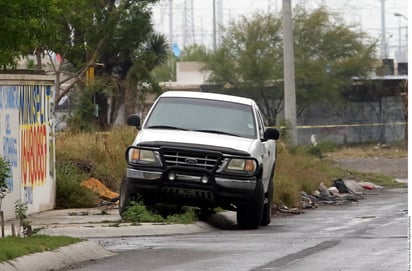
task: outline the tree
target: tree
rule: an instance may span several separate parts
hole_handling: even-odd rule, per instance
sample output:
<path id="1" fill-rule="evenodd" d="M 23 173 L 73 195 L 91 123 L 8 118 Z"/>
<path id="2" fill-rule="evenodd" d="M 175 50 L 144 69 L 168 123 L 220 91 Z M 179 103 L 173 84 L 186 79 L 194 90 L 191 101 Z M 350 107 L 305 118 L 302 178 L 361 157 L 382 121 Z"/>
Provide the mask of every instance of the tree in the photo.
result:
<path id="1" fill-rule="evenodd" d="M 366 34 L 355 30 L 354 26 L 345 24 L 342 19 L 322 8 L 310 12 L 300 9 L 295 10 L 293 19 L 294 25 L 297 104 L 298 113 L 302 113 L 308 106 L 314 103 L 340 99 L 340 91 L 351 84 L 351 76 L 364 76 L 371 68 L 374 58 L 375 43 L 367 38 Z M 207 59 L 206 67 L 213 72 L 210 81 L 221 85 L 221 91 L 239 94 L 253 98 L 259 103 L 268 122 L 271 126 L 276 123 L 277 117 L 283 108 L 283 67 L 282 32 L 280 15 L 258 13 L 249 18 L 243 17 L 238 21 L 232 21 L 224 32 L 223 41 L 221 47 Z"/>
<path id="2" fill-rule="evenodd" d="M 276 117 L 282 108 L 279 102 L 283 97 L 281 80 L 283 76 L 282 65 L 278 65 L 282 62 L 281 23 L 280 19 L 273 14 L 260 14 L 254 14 L 250 19 L 244 16 L 238 21 L 231 21 L 227 29 L 225 29 L 221 47 L 214 53 L 210 55 L 206 63 L 206 68 L 212 71 L 210 82 L 222 84 L 223 91 L 253 98 L 260 104 L 264 115 L 268 121 L 272 124 L 276 121 Z"/>
<path id="3" fill-rule="evenodd" d="M 78 86 L 80 81 L 80 87 L 84 88 L 86 82 L 82 82 L 86 74 L 93 70 L 94 72 L 93 78 L 103 81 L 108 87 L 97 89 L 90 99 L 94 99 L 98 107 L 98 122 L 101 129 L 110 127 L 107 116 L 111 111 L 109 120 L 115 120 L 122 104 L 126 104 L 126 111 L 131 111 L 136 101 L 136 94 L 131 96 L 127 94 L 137 90 L 126 81 L 131 77 L 130 72 L 141 73 L 138 77 L 143 81 L 151 81 L 144 69 L 133 69 L 135 64 L 144 65 L 146 69 L 151 69 L 164 58 L 161 54 L 167 47 L 164 37 L 155 33 L 151 21 L 151 11 L 150 4 L 158 0 L 145 1 L 131 0 L 113 1 L 109 0 L 103 1 L 97 1 L 77 0 L 83 9 L 77 14 L 69 15 L 67 19 L 68 23 L 64 24 L 71 35 L 65 37 L 65 42 L 58 52 L 63 52 L 63 58 L 68 65 L 63 70 L 73 70 L 72 76 L 66 76 L 65 81 L 70 82 L 69 86 L 64 89 L 57 98 L 56 102 L 65 95 L 72 91 L 73 87 Z M 149 49 L 153 53 L 150 58 L 146 58 L 148 49 L 147 45 L 154 36 L 164 41 Z M 59 75 L 59 67 L 55 68 L 55 73 Z M 76 5 L 69 1 L 66 6 Z"/>
<path id="4" fill-rule="evenodd" d="M 62 0 L 38 0 L 28 1 L 17 0 L 1 3 L 0 29 L 2 36 L 0 43 L 0 65 L 6 68 L 13 68 L 17 57 L 35 52 L 37 59 L 35 67 L 39 68 L 43 67 L 41 54 L 47 53 L 52 70 L 47 72 L 55 75 L 55 84 L 56 94 L 54 103 L 56 107 L 61 99 L 77 89 L 85 88 L 87 79 L 99 78 L 113 87 L 110 92 L 108 88 L 98 91 L 92 97 L 98 97 L 100 116 L 98 120 L 102 127 L 108 127 L 107 117 L 102 115 L 109 111 L 107 104 L 108 99 L 112 100 L 113 108 L 110 108 L 114 118 L 120 106 L 126 99 L 125 91 L 128 86 L 126 82 L 130 69 L 144 58 L 145 69 L 153 69 L 154 65 L 163 59 L 163 55 L 147 58 L 147 41 L 156 36 L 151 21 L 151 5 L 158 0 Z M 139 75 L 142 81 L 151 81 L 148 71 L 141 71 L 145 76 Z M 159 52 L 166 50 L 167 46 L 166 42 L 161 42 L 163 49 L 151 47 Z M 164 37 L 157 36 L 165 41 Z M 140 73 L 138 69 L 133 71 Z"/>
<path id="5" fill-rule="evenodd" d="M 59 13 L 59 9 L 56 6 L 56 0 L 34 0 L 30 1 L 20 0 L 2 1 L 0 4 L 0 31 L 1 35 L 0 46 L 0 65 L 4 69 L 16 67 L 16 61 L 19 57 L 28 53 L 32 53 L 44 40 L 51 40 L 56 32 L 54 26 L 49 24 L 46 18 L 52 17 Z"/>
<path id="6" fill-rule="evenodd" d="M 177 59 L 180 61 L 197 61 L 202 62 L 206 61 L 210 52 L 207 49 L 204 45 L 194 44 L 193 44 L 183 48 L 181 56 Z"/>
<path id="7" fill-rule="evenodd" d="M 126 106 L 126 115 L 139 111 L 144 113 L 147 108 L 146 102 L 149 93 L 153 93 L 159 96 L 162 90 L 152 73 L 152 72 L 155 67 L 166 62 L 168 52 L 167 51 L 168 47 L 167 42 L 164 36 L 159 34 L 151 34 L 141 50 L 135 55 L 135 60 L 133 65 L 129 70 L 126 77 L 128 85 L 127 89 L 130 90 L 126 93 L 127 97 L 126 101 L 135 101 Z M 136 108 L 136 102 L 137 104 L 139 108 Z"/>
<path id="8" fill-rule="evenodd" d="M 370 72 L 375 61 L 374 54 L 376 43 L 368 38 L 367 34 L 356 30 L 356 25 L 347 25 L 344 21 L 338 14 L 333 14 L 322 8 L 309 13 L 302 9 L 297 10 L 294 19 L 295 54 L 296 68 L 296 78 L 298 109 L 298 116 L 309 106 L 314 103 L 327 101 L 337 103 L 341 98 L 341 92 L 352 84 L 352 76 L 363 77 Z"/>

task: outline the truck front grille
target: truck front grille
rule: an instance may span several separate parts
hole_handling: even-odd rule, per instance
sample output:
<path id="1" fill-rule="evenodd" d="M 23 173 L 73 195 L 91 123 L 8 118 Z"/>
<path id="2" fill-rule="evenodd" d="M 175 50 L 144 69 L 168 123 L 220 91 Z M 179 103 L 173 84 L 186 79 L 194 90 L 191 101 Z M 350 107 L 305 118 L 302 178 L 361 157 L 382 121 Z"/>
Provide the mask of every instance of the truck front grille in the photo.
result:
<path id="1" fill-rule="evenodd" d="M 212 153 L 199 153 L 184 151 L 178 151 L 172 150 L 174 151 L 165 151 L 163 154 L 163 158 L 167 166 L 185 166 L 205 169 L 210 170 L 214 169 L 217 164 L 219 160 L 219 155 Z"/>

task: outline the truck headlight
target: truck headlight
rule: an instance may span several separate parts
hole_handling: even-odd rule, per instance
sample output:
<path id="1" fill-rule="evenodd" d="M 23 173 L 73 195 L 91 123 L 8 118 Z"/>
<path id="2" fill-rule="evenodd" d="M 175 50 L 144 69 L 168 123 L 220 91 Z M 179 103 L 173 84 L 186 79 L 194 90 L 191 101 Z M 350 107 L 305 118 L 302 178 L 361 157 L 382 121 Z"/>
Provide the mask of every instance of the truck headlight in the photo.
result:
<path id="1" fill-rule="evenodd" d="M 253 173 L 256 169 L 257 165 L 256 166 L 256 161 L 252 159 L 239 159 L 235 158 L 230 160 L 226 168 L 229 171 L 245 171 L 249 173 Z"/>
<path id="2" fill-rule="evenodd" d="M 155 165 L 159 165 L 160 163 L 158 158 L 158 155 L 156 151 L 144 149 L 134 148 L 129 148 L 127 151 L 126 159 L 129 164 L 143 164 L 148 165 L 149 164 Z"/>

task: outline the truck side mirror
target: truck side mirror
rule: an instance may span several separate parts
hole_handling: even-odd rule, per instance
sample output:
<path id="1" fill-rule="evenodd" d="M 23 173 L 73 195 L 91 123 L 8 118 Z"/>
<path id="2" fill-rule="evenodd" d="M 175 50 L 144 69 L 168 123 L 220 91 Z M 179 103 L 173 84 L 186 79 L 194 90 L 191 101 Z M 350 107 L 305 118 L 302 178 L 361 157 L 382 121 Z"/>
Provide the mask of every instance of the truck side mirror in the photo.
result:
<path id="1" fill-rule="evenodd" d="M 127 125 L 131 126 L 135 126 L 137 128 L 141 127 L 140 126 L 140 116 L 136 114 L 131 114 L 133 115 L 129 115 L 127 119 Z"/>
<path id="2" fill-rule="evenodd" d="M 266 128 L 264 132 L 264 138 L 267 139 L 278 140 L 280 136 L 280 132 L 277 129 L 273 128 Z"/>

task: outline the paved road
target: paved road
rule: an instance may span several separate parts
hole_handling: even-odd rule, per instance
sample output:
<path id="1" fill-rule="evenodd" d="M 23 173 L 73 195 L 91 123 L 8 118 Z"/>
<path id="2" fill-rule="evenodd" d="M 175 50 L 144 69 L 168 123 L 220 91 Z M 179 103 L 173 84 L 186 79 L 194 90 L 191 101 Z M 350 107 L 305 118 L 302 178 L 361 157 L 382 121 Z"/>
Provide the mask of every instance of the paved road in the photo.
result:
<path id="1" fill-rule="evenodd" d="M 397 158 L 375 157 L 364 157 L 360 158 L 354 157 L 345 157 L 337 160 L 336 163 L 343 168 L 352 169 L 363 172 L 369 172 L 374 173 L 385 174 L 400 179 L 407 179 L 408 175 L 408 158 Z"/>
<path id="2" fill-rule="evenodd" d="M 347 206 L 328 206 L 312 210 L 307 210 L 305 214 L 275 217 L 271 225 L 252 231 L 242 231 L 233 226 L 234 221 L 231 213 L 224 219 L 215 219 L 221 229 L 213 232 L 182 235 L 129 237 L 125 238 L 102 238 L 94 240 L 118 255 L 69 270 L 87 271 L 94 270 L 104 271 L 111 270 L 172 270 L 288 270 L 325 270 L 393 270 L 400 271 L 409 269 L 407 198 L 407 188 L 398 189 L 386 190 L 379 195 L 372 195 L 361 201 Z"/>

